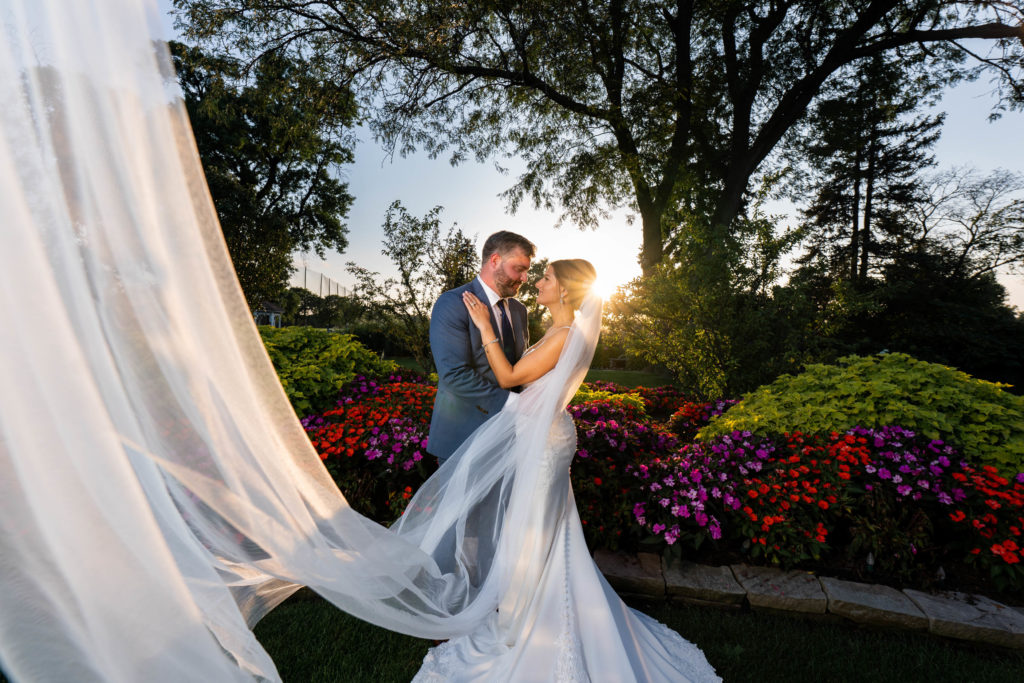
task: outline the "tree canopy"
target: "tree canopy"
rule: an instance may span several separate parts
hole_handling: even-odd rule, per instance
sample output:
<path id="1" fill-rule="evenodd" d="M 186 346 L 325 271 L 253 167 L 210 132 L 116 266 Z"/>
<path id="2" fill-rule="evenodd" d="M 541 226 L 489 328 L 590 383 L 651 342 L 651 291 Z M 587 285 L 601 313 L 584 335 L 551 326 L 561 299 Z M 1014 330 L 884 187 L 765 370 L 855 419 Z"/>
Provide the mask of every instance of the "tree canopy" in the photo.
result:
<path id="1" fill-rule="evenodd" d="M 340 165 L 352 161 L 352 143 L 344 128 L 350 124 L 355 111 L 352 96 L 343 88 L 333 87 L 307 75 L 305 65 L 277 51 L 263 56 L 247 71 L 237 59 L 213 56 L 195 47 L 171 43 L 172 54 L 208 184 L 232 260 L 249 305 L 253 308 L 283 295 L 291 273 L 294 250 L 313 251 L 323 258 L 327 250 L 343 251 L 347 245 L 345 218 L 352 199 L 338 175 Z"/>
<path id="2" fill-rule="evenodd" d="M 433 155 L 448 154 L 454 162 L 506 153 L 524 158 L 527 167 L 506 194 L 513 208 L 524 200 L 562 208 L 566 217 L 582 225 L 593 225 L 608 207 L 627 207 L 640 214 L 643 236 L 641 263 L 647 273 L 673 247 L 676 233 L 708 230 L 711 246 L 735 226 L 763 164 L 819 95 L 857 63 L 881 54 L 892 60 L 915 58 L 952 81 L 988 70 L 998 81 L 1001 108 L 1024 105 L 1021 77 L 1024 48 L 1024 9 L 1017 3 L 980 0 L 616 0 L 523 1 L 345 0 L 326 2 L 295 0 L 174 0 L 185 35 L 255 59 L 272 52 L 302 56 L 310 72 L 326 82 L 356 83 L 377 135 L 400 152 L 421 148 Z M 965 39 L 979 39 L 992 50 L 976 51 Z"/>

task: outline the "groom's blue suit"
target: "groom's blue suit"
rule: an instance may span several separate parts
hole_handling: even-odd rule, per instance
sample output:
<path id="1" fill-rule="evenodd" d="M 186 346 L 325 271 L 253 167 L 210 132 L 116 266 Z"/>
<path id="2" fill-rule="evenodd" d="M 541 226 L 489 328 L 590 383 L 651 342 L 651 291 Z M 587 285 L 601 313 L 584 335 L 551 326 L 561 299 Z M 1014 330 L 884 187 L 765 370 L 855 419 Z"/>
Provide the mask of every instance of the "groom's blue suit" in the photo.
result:
<path id="1" fill-rule="evenodd" d="M 502 408 L 508 398 L 509 390 L 500 388 L 481 347 L 481 334 L 471 320 L 462 298 L 463 292 L 468 290 L 487 306 L 488 298 L 480 281 L 475 279 L 464 286 L 443 293 L 433 305 L 430 323 L 430 343 L 438 375 L 438 388 L 433 409 L 427 451 L 442 461 L 450 456 L 477 427 Z M 520 301 L 510 298 L 508 302 L 514 333 L 515 361 L 519 358 L 528 344 L 527 309 Z M 491 318 L 496 335 L 499 324 L 491 307 Z"/>

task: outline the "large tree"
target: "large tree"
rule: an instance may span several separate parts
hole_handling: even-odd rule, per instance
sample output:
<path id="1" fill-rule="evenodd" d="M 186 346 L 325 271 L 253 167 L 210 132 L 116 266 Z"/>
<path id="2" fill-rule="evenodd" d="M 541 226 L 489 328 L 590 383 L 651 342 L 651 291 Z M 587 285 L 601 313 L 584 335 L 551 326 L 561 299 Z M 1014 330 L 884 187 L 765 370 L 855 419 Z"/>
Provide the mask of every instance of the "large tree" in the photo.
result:
<path id="1" fill-rule="evenodd" d="M 1019 106 L 1024 100 L 1020 81 L 1024 35 L 1024 10 L 1018 3 L 981 0 L 618 0 L 472 0 L 175 0 L 182 30 L 192 39 L 212 42 L 253 59 L 272 51 L 300 55 L 324 81 L 357 82 L 381 139 L 403 152 L 417 147 L 458 161 L 471 156 L 481 159 L 503 152 L 524 158 L 527 168 L 507 194 L 513 207 L 525 199 L 562 207 L 567 217 L 583 225 L 594 224 L 608 206 L 627 206 L 640 214 L 643 236 L 641 262 L 646 273 L 660 261 L 676 229 L 708 231 L 711 250 L 741 215 L 752 178 L 821 91 L 848 65 L 882 54 L 893 60 L 918 52 L 952 80 L 988 67 L 1001 83 L 1002 106 Z M 961 41 L 972 38 L 985 40 L 992 51 L 977 55 Z"/>
<path id="2" fill-rule="evenodd" d="M 265 54 L 247 70 L 237 59 L 213 56 L 193 47 L 172 42 L 172 54 L 208 184 L 232 260 L 249 305 L 255 308 L 284 294 L 292 269 L 293 251 L 314 251 L 323 258 L 327 250 L 343 251 L 347 245 L 347 228 L 342 222 L 353 199 L 338 174 L 341 164 L 351 162 L 352 141 L 347 130 L 355 111 L 353 99 L 345 89 L 330 86 L 307 74 L 305 65 L 280 52 Z"/>

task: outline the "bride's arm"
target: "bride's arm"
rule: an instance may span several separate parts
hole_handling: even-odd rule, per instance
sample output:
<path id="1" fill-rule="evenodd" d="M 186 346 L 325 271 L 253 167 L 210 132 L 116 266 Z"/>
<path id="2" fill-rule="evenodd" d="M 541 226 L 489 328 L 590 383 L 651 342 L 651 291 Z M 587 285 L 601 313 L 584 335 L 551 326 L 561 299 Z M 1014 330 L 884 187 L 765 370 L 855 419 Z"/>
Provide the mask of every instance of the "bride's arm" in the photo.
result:
<path id="1" fill-rule="evenodd" d="M 514 366 L 508 362 L 501 347 L 501 342 L 494 330 L 491 322 L 489 308 L 475 297 L 472 293 L 467 292 L 462 296 L 471 318 L 481 332 L 481 341 L 489 364 L 501 388 L 515 387 L 536 380 L 554 367 L 558 359 L 561 349 L 568 334 L 568 330 L 559 330 L 549 337 L 542 344 L 529 354 L 520 359 Z"/>

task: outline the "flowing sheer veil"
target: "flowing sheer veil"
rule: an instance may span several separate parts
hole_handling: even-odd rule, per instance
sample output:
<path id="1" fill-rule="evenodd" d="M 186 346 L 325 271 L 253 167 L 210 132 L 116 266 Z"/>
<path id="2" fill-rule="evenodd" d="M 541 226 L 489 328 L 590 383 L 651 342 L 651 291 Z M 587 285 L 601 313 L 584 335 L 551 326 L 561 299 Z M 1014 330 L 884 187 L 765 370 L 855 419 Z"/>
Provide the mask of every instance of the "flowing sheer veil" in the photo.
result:
<path id="1" fill-rule="evenodd" d="M 524 391 L 517 407 L 484 424 L 414 499 L 410 511 L 393 531 L 355 514 L 335 487 L 294 416 L 260 341 L 226 253 L 164 46 L 150 38 L 157 23 L 155 4 L 128 0 L 5 0 L 0 17 L 0 202 L 4 217 L 0 240 L 2 334 L 0 338 L 0 661 L 15 681 L 165 681 L 278 679 L 275 667 L 248 628 L 300 585 L 308 585 L 348 612 L 390 629 L 440 639 L 471 631 L 503 601 L 515 600 L 507 587 L 539 566 L 530 549 L 529 518 L 539 458 L 550 425 L 584 378 L 600 328 L 601 300 L 589 298 L 570 333 L 556 369 Z M 517 563 L 497 563 L 495 557 L 517 557 Z"/>

